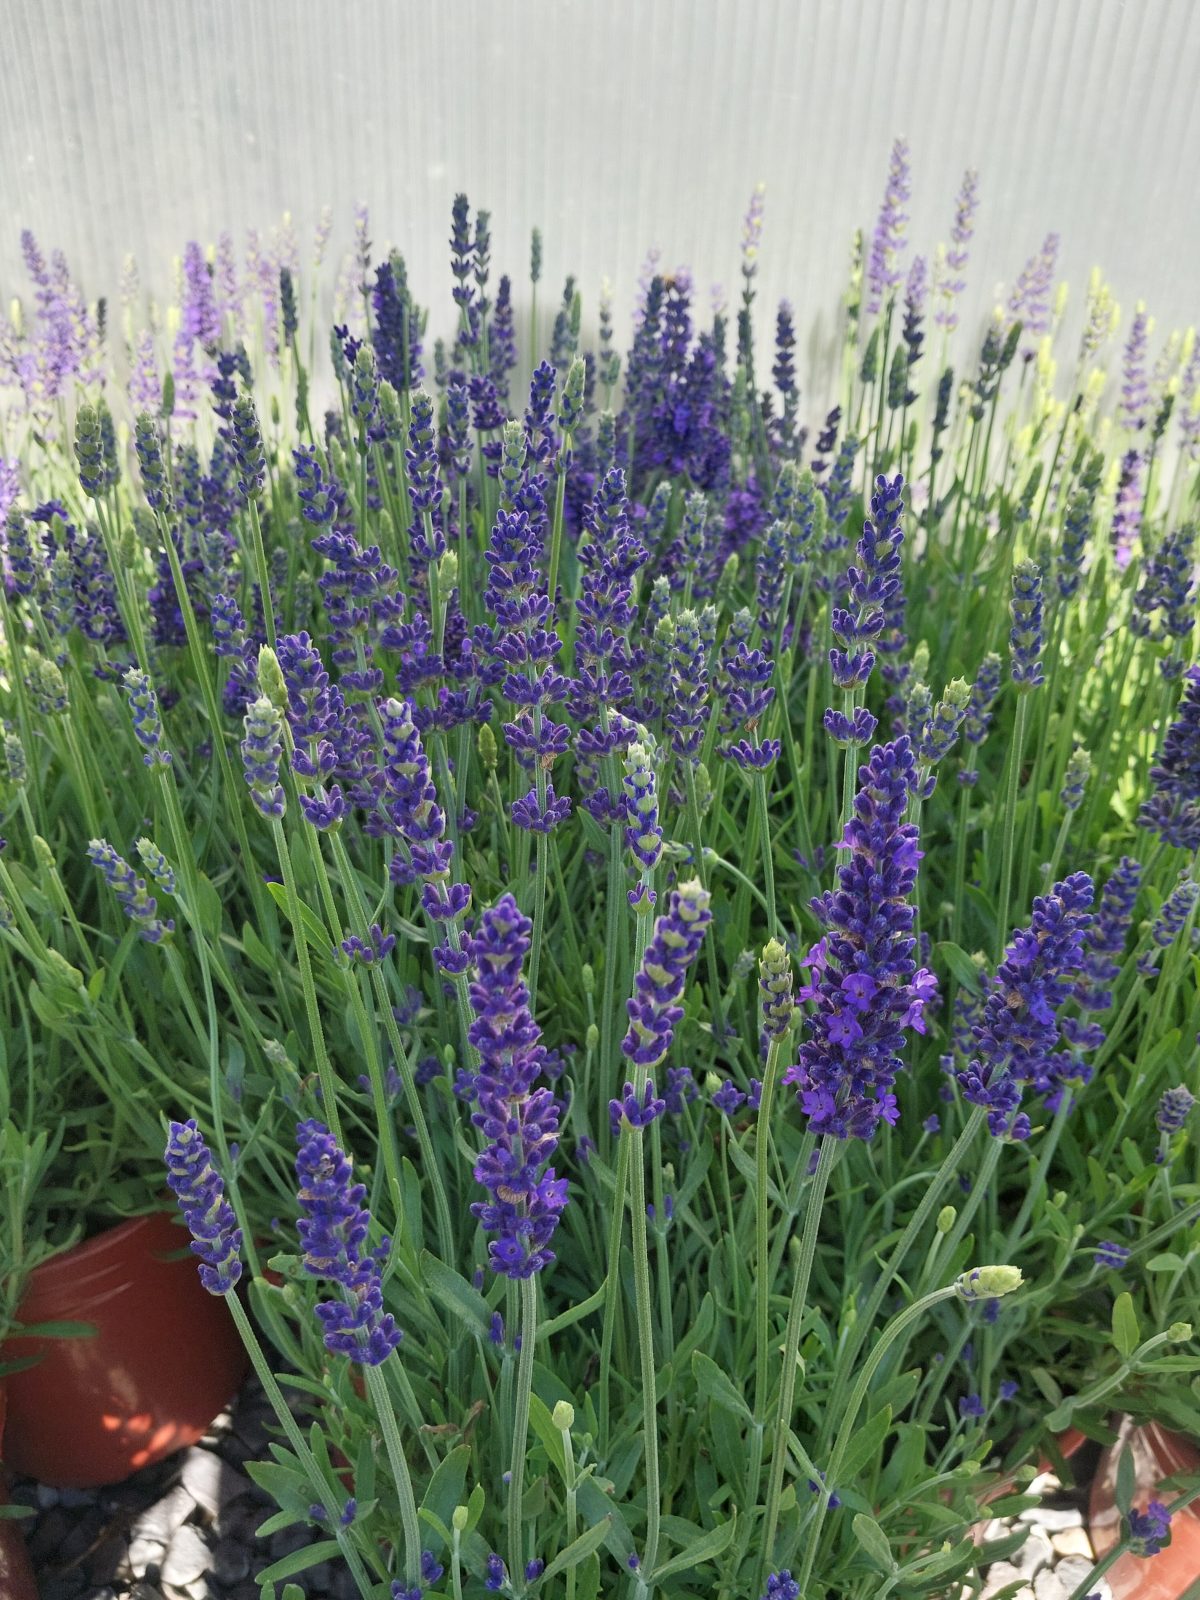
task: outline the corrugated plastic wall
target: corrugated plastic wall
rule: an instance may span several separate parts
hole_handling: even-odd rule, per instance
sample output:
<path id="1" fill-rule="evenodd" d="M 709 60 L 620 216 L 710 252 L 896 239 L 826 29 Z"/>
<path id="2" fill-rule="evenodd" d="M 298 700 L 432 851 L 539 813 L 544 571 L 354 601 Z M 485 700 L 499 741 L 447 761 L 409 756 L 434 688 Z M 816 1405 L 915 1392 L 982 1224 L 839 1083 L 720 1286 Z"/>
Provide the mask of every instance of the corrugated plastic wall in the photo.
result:
<path id="1" fill-rule="evenodd" d="M 305 229 L 326 201 L 335 204 L 343 243 L 355 199 L 370 202 L 375 241 L 404 249 L 419 298 L 449 308 L 445 242 L 452 194 L 459 187 L 493 212 L 496 267 L 524 281 L 531 224 L 545 229 L 547 291 L 573 269 L 591 294 L 605 273 L 616 282 L 624 315 L 646 246 L 658 243 L 668 264 L 690 263 L 700 286 L 736 283 L 740 219 L 755 181 L 769 186 L 760 284 L 768 301 L 788 293 L 804 327 L 832 314 L 843 281 L 851 229 L 873 219 L 894 133 L 910 138 L 915 172 L 911 235 L 918 250 L 945 238 L 962 168 L 980 168 L 982 205 L 965 312 L 977 320 L 1051 228 L 1063 234 L 1063 266 L 1079 305 L 1088 268 L 1103 264 L 1124 306 L 1144 296 L 1163 329 L 1200 319 L 1198 180 L 1200 168 L 1200 8 L 1191 0 L 489 0 L 351 0 L 6 0 L 0 11 L 0 171 L 8 201 L 0 243 L 0 288 L 10 295 L 23 287 L 17 232 L 31 226 L 45 245 L 62 245 L 90 295 L 115 291 L 123 253 L 135 253 L 145 282 L 163 289 L 185 240 L 270 225 L 286 206 Z"/>

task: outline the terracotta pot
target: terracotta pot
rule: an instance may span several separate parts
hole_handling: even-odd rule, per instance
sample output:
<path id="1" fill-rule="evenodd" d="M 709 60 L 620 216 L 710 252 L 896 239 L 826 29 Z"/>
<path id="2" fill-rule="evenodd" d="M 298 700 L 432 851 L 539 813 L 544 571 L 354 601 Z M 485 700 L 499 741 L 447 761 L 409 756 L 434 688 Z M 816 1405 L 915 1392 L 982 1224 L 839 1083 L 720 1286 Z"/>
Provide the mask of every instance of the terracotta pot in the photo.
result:
<path id="1" fill-rule="evenodd" d="M 1135 1473 L 1134 1507 L 1144 1510 L 1152 1497 L 1170 1501 L 1172 1494 L 1160 1492 L 1159 1485 L 1172 1474 L 1200 1471 L 1200 1452 L 1191 1441 L 1154 1423 L 1138 1426 L 1128 1417 L 1121 1419 L 1117 1442 L 1103 1452 L 1092 1488 L 1089 1508 L 1090 1534 L 1097 1557 L 1105 1555 L 1121 1537 L 1121 1515 L 1115 1499 L 1118 1460 L 1127 1446 L 1132 1450 Z M 1114 1600 L 1180 1600 L 1200 1573 L 1200 1512 L 1195 1503 L 1173 1517 L 1170 1544 L 1153 1557 L 1121 1556 L 1106 1575 Z"/>
<path id="2" fill-rule="evenodd" d="M 38 1589 L 22 1531 L 22 1519 L 0 1518 L 0 1595 L 6 1600 L 38 1600 Z M 7 1398 L 4 1387 L 0 1383 L 0 1460 L 2 1460 Z M 0 1468 L 0 1507 L 8 1503 L 7 1486 L 3 1471 Z"/>
<path id="3" fill-rule="evenodd" d="M 7 1464 L 53 1486 L 82 1488 L 115 1482 L 197 1440 L 235 1392 L 247 1368 L 247 1358 L 226 1305 L 202 1288 L 186 1234 L 165 1211 L 124 1222 L 43 1264 L 32 1275 L 18 1314 L 23 1325 L 66 1320 L 91 1324 L 92 1336 L 62 1338 L 16 1337 L 4 1345 L 4 1359 L 33 1354 L 40 1360 L 8 1378 Z"/>

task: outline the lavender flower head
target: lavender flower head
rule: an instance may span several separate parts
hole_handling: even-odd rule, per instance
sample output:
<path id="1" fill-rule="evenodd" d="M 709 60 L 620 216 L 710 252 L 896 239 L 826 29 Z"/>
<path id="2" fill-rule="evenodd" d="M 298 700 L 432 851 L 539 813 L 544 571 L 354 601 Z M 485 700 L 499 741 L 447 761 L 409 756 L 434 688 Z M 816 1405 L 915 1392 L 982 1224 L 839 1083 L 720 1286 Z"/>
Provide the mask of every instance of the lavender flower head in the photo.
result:
<path id="1" fill-rule="evenodd" d="M 282 726 L 279 714 L 270 700 L 261 695 L 249 705 L 244 719 L 245 737 L 241 745 L 245 777 L 254 805 L 264 817 L 275 821 L 283 817 L 286 804 L 284 791 L 279 781 L 279 771 L 282 754 Z"/>
<path id="2" fill-rule="evenodd" d="M 1138 817 L 1138 825 L 1155 833 L 1164 844 L 1192 851 L 1200 850 L 1200 666 L 1194 666 L 1187 672 L 1175 719 L 1168 728 L 1158 760 L 1149 770 L 1154 792 L 1143 804 Z"/>
<path id="3" fill-rule="evenodd" d="M 1011 610 L 1012 626 L 1010 633 L 1011 673 L 1013 684 L 1027 691 L 1045 682 L 1040 658 L 1044 642 L 1042 577 L 1039 567 L 1032 560 L 1024 559 L 1017 562 L 1013 570 Z"/>
<path id="4" fill-rule="evenodd" d="M 1156 1111 L 1156 1125 L 1161 1133 L 1170 1136 L 1181 1131 L 1196 1101 L 1192 1093 L 1185 1086 L 1177 1086 L 1163 1092 Z"/>
<path id="5" fill-rule="evenodd" d="M 297 1126 L 296 1174 L 301 1215 L 296 1226 L 303 1249 L 303 1265 L 307 1274 L 340 1285 L 345 1297 L 318 1303 L 315 1309 L 327 1350 L 362 1364 L 376 1367 L 384 1361 L 400 1341 L 401 1333 L 390 1313 L 383 1311 L 380 1258 L 389 1246 L 385 1239 L 376 1251 L 364 1250 L 370 1226 L 369 1214 L 362 1205 L 366 1188 L 353 1182 L 352 1164 L 324 1124 L 311 1119 Z"/>
<path id="6" fill-rule="evenodd" d="M 1138 1557 L 1146 1558 L 1157 1554 L 1170 1540 L 1170 1529 L 1171 1515 L 1164 1503 L 1152 1498 L 1144 1512 L 1136 1509 L 1130 1511 L 1128 1516 L 1131 1553 Z"/>
<path id="7" fill-rule="evenodd" d="M 965 287 L 965 280 L 962 276 L 968 262 L 970 241 L 973 235 L 977 205 L 978 173 L 972 169 L 965 173 L 957 199 L 950 247 L 939 251 L 935 268 L 933 295 L 938 304 L 934 320 L 950 333 L 958 326 L 959 317 L 955 302 Z"/>
<path id="8" fill-rule="evenodd" d="M 1070 1058 L 1055 1053 L 1061 1036 L 1057 1012 L 1072 994 L 1084 964 L 1084 936 L 1092 922 L 1093 881 L 1087 874 L 1079 872 L 1056 884 L 1049 895 L 1035 898 L 1031 926 L 1015 934 L 993 979 L 986 983 L 983 1002 L 971 1024 L 971 1058 L 956 1077 L 967 1101 L 987 1108 L 989 1129 L 996 1136 L 1028 1137 L 1030 1119 L 1019 1111 L 1023 1082 L 1051 1089 L 1061 1069 L 1074 1070 Z"/>
<path id="9" fill-rule="evenodd" d="M 148 893 L 145 880 L 137 876 L 130 864 L 104 839 L 92 839 L 89 844 L 87 854 L 113 890 L 125 913 L 136 926 L 140 937 L 148 943 L 160 944 L 174 931 L 175 921 L 157 917 L 157 900 Z"/>
<path id="10" fill-rule="evenodd" d="M 682 1019 L 683 1009 L 680 1003 L 685 989 L 688 969 L 698 956 L 710 918 L 709 895 L 697 880 L 688 881 L 672 892 L 667 913 L 656 920 L 653 936 L 634 981 L 634 993 L 627 1003 L 629 1027 L 622 1043 L 622 1053 L 636 1065 L 650 1070 L 660 1064 L 669 1051 L 677 1023 Z"/>
<path id="11" fill-rule="evenodd" d="M 800 1587 L 798 1582 L 792 1578 L 790 1570 L 785 1569 L 777 1573 L 773 1573 L 768 1576 L 764 1593 L 760 1600 L 800 1600 Z"/>
<path id="12" fill-rule="evenodd" d="M 1136 433 L 1144 429 L 1149 419 L 1150 393 L 1146 369 L 1149 337 L 1153 324 L 1147 313 L 1144 303 L 1138 302 L 1128 340 L 1124 349 L 1123 376 L 1120 407 L 1120 422 L 1131 432 Z"/>
<path id="13" fill-rule="evenodd" d="M 204 1288 L 213 1295 L 227 1295 L 240 1280 L 242 1235 L 232 1209 L 225 1198 L 222 1180 L 212 1165 L 211 1158 L 195 1121 L 171 1122 L 165 1154 L 168 1185 L 174 1193 L 193 1240 L 191 1250 L 200 1258 L 199 1275 Z"/>
<path id="14" fill-rule="evenodd" d="M 742 274 L 748 280 L 753 277 L 757 269 L 757 260 L 762 238 L 765 195 L 765 184 L 759 182 L 753 191 L 743 223 L 742 238 Z"/>
<path id="15" fill-rule="evenodd" d="M 559 1105 L 549 1088 L 534 1083 L 547 1061 L 521 969 L 530 947 L 531 921 L 521 913 L 511 893 L 483 913 L 467 947 L 475 969 L 469 992 L 475 1017 L 467 1035 L 481 1057 L 470 1093 L 477 1107 L 472 1119 L 489 1142 L 476 1164 L 474 1176 L 491 1194 L 491 1199 L 470 1207 L 486 1233 L 492 1234 L 488 1257 L 493 1271 L 513 1279 L 528 1279 L 555 1259 L 549 1245 L 567 1202 L 567 1183 L 548 1165 L 558 1144 Z"/>
<path id="16" fill-rule="evenodd" d="M 135 736 L 146 752 L 143 758 L 145 765 L 150 768 L 170 766 L 172 761 L 171 753 L 162 748 L 162 725 L 157 694 L 148 676 L 135 668 L 130 668 L 124 675 L 123 682 L 130 708 Z"/>
<path id="17" fill-rule="evenodd" d="M 884 300 L 898 288 L 903 278 L 901 262 L 908 214 L 904 209 L 912 193 L 908 141 L 899 137 L 893 144 L 884 196 L 874 230 L 867 266 L 867 314 L 874 315 L 880 310 Z"/>
<path id="18" fill-rule="evenodd" d="M 1039 341 L 1049 331 L 1051 314 L 1051 295 L 1060 241 L 1059 235 L 1052 232 L 1045 237 L 1040 252 L 1028 260 L 1020 275 L 1009 299 L 1006 327 L 1009 332 L 1019 322 L 1021 326 L 1021 352 L 1027 361 L 1036 355 Z"/>
<path id="19" fill-rule="evenodd" d="M 783 1080 L 795 1086 L 814 1133 L 871 1139 L 880 1121 L 896 1122 L 899 1110 L 891 1088 L 900 1069 L 907 1027 L 923 1032 L 922 1011 L 936 993 L 936 978 L 914 961 L 912 896 L 920 857 L 917 828 L 902 821 L 918 775 L 910 740 L 905 737 L 874 748 L 859 772 L 860 786 L 841 846 L 851 854 L 838 871 L 838 888 L 814 899 L 810 904 L 828 931 L 808 955 L 809 981 L 796 995 L 816 1006 L 804 1020 L 809 1035 Z"/>

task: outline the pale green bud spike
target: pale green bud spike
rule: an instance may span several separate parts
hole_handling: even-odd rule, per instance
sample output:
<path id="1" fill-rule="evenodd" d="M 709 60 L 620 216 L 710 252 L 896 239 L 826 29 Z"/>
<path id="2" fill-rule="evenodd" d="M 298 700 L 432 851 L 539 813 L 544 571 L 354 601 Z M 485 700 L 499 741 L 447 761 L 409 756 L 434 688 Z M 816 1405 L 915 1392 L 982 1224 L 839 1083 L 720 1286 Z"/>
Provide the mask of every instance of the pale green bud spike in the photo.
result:
<path id="1" fill-rule="evenodd" d="M 1011 1265 L 994 1265 L 976 1268 L 964 1273 L 955 1281 L 954 1287 L 962 1300 L 973 1302 L 980 1299 L 1000 1298 L 1014 1292 L 1021 1287 L 1023 1280 L 1021 1270 Z"/>
<path id="2" fill-rule="evenodd" d="M 265 645 L 260 648 L 258 659 L 257 672 L 259 686 L 265 696 L 280 713 L 285 712 L 288 702 L 286 684 L 275 651 L 269 646 Z"/>

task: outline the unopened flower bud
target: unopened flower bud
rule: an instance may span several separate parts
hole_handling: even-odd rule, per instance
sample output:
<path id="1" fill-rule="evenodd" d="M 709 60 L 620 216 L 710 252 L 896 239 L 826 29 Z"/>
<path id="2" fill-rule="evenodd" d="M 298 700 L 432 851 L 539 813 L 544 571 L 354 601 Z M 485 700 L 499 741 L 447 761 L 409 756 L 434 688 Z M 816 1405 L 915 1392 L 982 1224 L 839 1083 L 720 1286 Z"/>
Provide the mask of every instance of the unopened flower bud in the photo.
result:
<path id="1" fill-rule="evenodd" d="M 1016 1291 L 1023 1281 L 1020 1269 L 1010 1265 L 993 1265 L 973 1269 L 960 1275 L 954 1285 L 960 1297 L 969 1302 L 984 1298 L 989 1299 L 1002 1297 Z"/>
<path id="2" fill-rule="evenodd" d="M 568 1401 L 558 1401 L 553 1409 L 552 1416 L 552 1421 L 556 1429 L 563 1433 L 567 1432 L 573 1427 L 575 1416 L 574 1408 Z"/>

